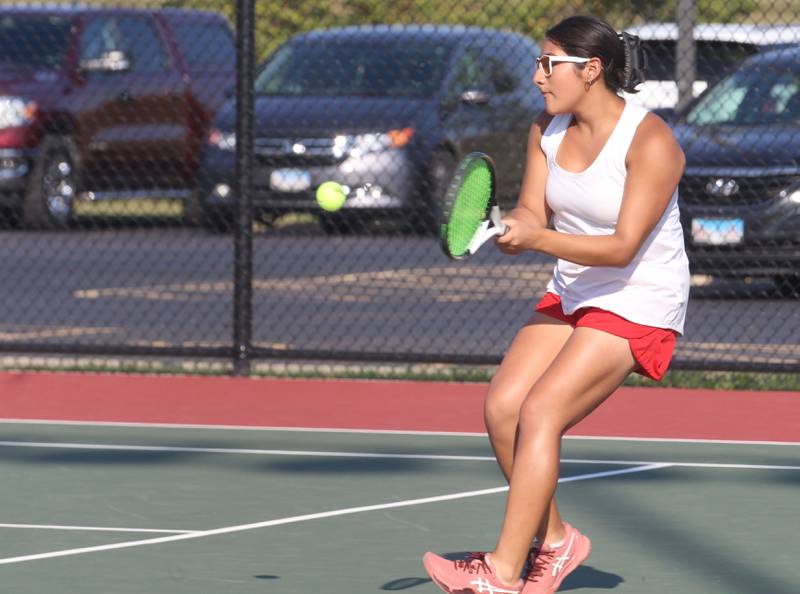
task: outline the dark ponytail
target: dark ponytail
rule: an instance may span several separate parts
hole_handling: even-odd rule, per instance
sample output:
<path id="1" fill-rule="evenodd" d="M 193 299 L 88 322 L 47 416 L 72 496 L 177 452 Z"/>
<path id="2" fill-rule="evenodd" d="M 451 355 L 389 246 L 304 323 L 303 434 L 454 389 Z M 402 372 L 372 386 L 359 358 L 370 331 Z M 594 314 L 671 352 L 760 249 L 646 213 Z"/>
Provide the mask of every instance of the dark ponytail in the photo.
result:
<path id="1" fill-rule="evenodd" d="M 639 92 L 635 87 L 645 80 L 646 57 L 641 46 L 639 37 L 625 33 L 619 34 L 606 22 L 593 16 L 575 16 L 566 18 L 546 32 L 546 38 L 561 47 L 567 54 L 582 57 L 598 57 L 603 65 L 603 75 L 606 86 L 615 93 L 621 90 L 630 93 Z"/>

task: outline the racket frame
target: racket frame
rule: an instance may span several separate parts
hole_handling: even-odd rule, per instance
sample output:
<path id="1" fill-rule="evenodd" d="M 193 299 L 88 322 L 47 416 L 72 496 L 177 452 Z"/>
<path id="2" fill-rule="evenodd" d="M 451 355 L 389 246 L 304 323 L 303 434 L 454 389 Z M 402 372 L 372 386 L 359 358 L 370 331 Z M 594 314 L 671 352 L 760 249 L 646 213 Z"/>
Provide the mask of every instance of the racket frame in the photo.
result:
<path id="1" fill-rule="evenodd" d="M 442 250 L 450 258 L 454 260 L 462 260 L 472 255 L 487 241 L 492 238 L 504 234 L 507 230 L 507 226 L 501 222 L 501 214 L 496 195 L 496 171 L 493 159 L 487 154 L 476 151 L 468 154 L 461 160 L 445 193 L 444 204 L 440 226 L 440 237 Z M 485 162 L 489 171 L 491 182 L 490 196 L 480 224 L 463 255 L 453 255 L 448 248 L 447 233 L 450 217 L 457 195 L 466 176 L 477 160 Z"/>

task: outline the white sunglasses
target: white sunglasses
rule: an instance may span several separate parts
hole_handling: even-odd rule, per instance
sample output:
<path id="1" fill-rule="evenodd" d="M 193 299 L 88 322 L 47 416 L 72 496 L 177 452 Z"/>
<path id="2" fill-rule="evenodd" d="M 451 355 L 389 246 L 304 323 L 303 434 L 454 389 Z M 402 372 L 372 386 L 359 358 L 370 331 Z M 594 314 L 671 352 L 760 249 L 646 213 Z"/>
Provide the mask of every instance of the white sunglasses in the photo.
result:
<path id="1" fill-rule="evenodd" d="M 544 55 L 537 58 L 536 61 L 537 69 L 541 67 L 546 77 L 551 76 L 553 71 L 553 65 L 560 62 L 583 63 L 589 62 L 591 58 L 578 57 L 572 56 L 564 56 Z"/>

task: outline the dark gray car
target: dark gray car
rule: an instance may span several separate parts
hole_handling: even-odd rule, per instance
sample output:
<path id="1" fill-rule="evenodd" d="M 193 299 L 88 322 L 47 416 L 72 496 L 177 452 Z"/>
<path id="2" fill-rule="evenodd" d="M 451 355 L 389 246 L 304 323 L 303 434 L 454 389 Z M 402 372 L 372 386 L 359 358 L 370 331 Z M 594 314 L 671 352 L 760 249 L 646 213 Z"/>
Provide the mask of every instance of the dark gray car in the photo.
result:
<path id="1" fill-rule="evenodd" d="M 365 222 L 390 219 L 408 226 L 419 223 L 430 229 L 438 213 L 439 198 L 459 159 L 475 149 L 492 155 L 497 166 L 500 200 L 508 207 L 516 198 L 523 174 L 528 130 L 544 104 L 532 81 L 539 46 L 520 34 L 475 28 L 444 26 L 369 26 L 311 32 L 294 37 L 277 50 L 256 76 L 255 182 L 254 200 L 256 212 L 266 219 L 287 211 L 311 211 L 320 214 L 327 230 L 356 228 Z M 198 197 L 209 226 L 224 226 L 231 218 L 234 205 L 235 101 L 231 100 L 217 115 L 203 156 L 204 186 Z M 320 212 L 313 199 L 316 188 L 325 181 L 336 181 L 345 186 L 348 197 L 343 208 L 332 216 Z"/>
<path id="2" fill-rule="evenodd" d="M 800 272 L 800 47 L 773 51 L 750 58 L 731 74 L 704 94 L 676 125 L 675 133 L 687 156 L 687 165 L 680 189 L 680 201 L 689 258 L 693 272 L 728 277 L 771 276 L 786 290 L 797 286 Z"/>

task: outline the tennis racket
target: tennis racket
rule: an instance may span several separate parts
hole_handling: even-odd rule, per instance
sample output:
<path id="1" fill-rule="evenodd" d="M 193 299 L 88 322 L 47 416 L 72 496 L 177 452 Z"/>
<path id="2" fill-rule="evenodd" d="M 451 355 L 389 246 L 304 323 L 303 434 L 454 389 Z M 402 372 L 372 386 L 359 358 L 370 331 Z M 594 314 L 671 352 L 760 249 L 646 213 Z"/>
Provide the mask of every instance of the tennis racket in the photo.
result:
<path id="1" fill-rule="evenodd" d="M 477 152 L 469 154 L 460 162 L 445 194 L 440 225 L 440 235 L 442 248 L 445 254 L 453 259 L 464 259 L 475 253 L 490 238 L 504 234 L 508 227 L 501 222 L 501 215 L 495 194 L 496 181 L 494 163 L 488 155 Z"/>

